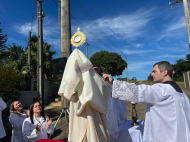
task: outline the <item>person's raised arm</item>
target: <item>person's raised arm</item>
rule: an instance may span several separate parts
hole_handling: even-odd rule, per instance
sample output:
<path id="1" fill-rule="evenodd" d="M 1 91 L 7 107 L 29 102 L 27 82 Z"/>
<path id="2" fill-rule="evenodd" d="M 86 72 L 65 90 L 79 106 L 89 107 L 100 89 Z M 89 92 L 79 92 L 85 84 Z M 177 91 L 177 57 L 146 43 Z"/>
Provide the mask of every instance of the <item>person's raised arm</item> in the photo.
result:
<path id="1" fill-rule="evenodd" d="M 128 83 L 124 81 L 122 81 L 114 80 L 111 76 L 107 74 L 103 74 L 102 78 L 110 84 L 112 85 L 112 98 L 116 98 L 122 100 L 134 102 L 138 102 L 150 104 L 154 104 L 165 97 L 163 91 L 162 87 L 161 86 L 156 84 L 151 86 L 149 85 L 138 85 L 138 86 L 134 83 Z"/>
<path id="2" fill-rule="evenodd" d="M 102 74 L 102 76 L 103 80 L 107 81 L 110 85 L 112 85 L 114 80 L 110 75 L 106 74 Z"/>

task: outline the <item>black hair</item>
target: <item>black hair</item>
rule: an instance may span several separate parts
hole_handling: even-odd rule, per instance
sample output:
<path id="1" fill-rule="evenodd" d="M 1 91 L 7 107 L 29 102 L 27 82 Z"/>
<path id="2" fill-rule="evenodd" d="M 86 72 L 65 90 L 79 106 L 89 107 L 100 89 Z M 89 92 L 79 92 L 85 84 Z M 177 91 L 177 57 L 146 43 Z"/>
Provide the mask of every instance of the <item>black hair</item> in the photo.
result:
<path id="1" fill-rule="evenodd" d="M 100 66 L 96 65 L 92 66 L 94 67 L 98 67 L 100 69 L 100 73 L 103 73 L 103 71 Z"/>
<path id="2" fill-rule="evenodd" d="M 30 119 L 32 124 L 34 124 L 33 117 L 33 110 L 34 104 L 38 102 L 40 104 L 41 108 L 42 106 L 40 102 L 37 101 L 33 103 L 30 105 Z M 45 118 L 44 109 L 42 108 L 41 115 L 44 119 L 45 121 L 46 119 Z"/>
<path id="3" fill-rule="evenodd" d="M 169 62 L 165 61 L 161 61 L 156 63 L 153 65 L 153 67 L 158 64 L 158 68 L 159 68 L 161 73 L 162 72 L 165 70 L 167 70 L 167 75 L 169 75 L 172 79 L 173 72 L 173 68 L 171 64 Z"/>

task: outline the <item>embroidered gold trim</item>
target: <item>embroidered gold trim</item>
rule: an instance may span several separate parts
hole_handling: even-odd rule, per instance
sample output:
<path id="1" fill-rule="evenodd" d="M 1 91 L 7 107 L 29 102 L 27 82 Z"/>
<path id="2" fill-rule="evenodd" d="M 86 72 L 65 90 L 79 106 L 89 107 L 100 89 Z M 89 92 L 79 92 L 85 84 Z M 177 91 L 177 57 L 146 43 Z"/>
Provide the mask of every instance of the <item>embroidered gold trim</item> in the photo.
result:
<path id="1" fill-rule="evenodd" d="M 74 93 L 74 91 L 77 85 L 80 80 L 81 77 L 80 76 L 81 74 L 87 71 L 93 67 L 93 66 L 89 60 L 87 62 L 80 66 L 76 69 L 73 76 L 67 86 L 65 90 L 64 97 L 68 99 L 69 101 L 71 98 L 71 97 Z"/>

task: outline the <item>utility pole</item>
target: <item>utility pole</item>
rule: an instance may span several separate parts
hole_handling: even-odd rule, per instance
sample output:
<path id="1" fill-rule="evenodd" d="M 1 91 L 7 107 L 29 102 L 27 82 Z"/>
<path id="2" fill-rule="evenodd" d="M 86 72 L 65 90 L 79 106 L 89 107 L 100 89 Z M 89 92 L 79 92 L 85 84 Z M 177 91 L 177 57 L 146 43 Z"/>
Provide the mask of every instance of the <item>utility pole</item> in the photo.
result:
<path id="1" fill-rule="evenodd" d="M 70 10 L 70 0 L 60 0 L 61 2 L 61 57 L 66 57 L 67 59 L 70 55 L 72 51 L 71 42 L 70 43 L 71 37 L 71 27 Z M 64 104 L 65 116 L 65 120 L 66 124 L 64 125 L 68 124 L 68 116 L 66 110 L 67 110 L 66 106 L 66 102 L 67 103 L 65 99 L 64 100 Z M 63 103 L 63 99 L 62 97 L 62 101 Z"/>
<path id="2" fill-rule="evenodd" d="M 189 49 L 189 54 L 190 52 L 190 22 L 189 15 L 188 4 L 187 0 L 178 0 L 172 3 L 168 3 L 171 5 L 174 5 L 175 4 L 183 1 L 184 9 L 185 16 L 186 22 L 187 33 L 188 37 Z"/>
<path id="3" fill-rule="evenodd" d="M 68 58 L 72 51 L 71 44 L 70 45 L 71 33 L 71 27 L 70 12 L 70 0 L 61 0 L 61 57 L 65 57 Z"/>
<path id="4" fill-rule="evenodd" d="M 43 38 L 42 23 L 42 1 L 44 0 L 37 0 L 38 4 L 38 91 L 37 89 L 38 93 L 38 96 L 40 100 L 40 104 L 41 102 L 43 109 L 44 107 L 44 75 L 43 60 Z"/>
<path id="5" fill-rule="evenodd" d="M 30 76 L 31 72 L 30 74 L 31 64 L 31 31 L 29 31 L 28 36 L 28 74 L 29 78 Z"/>
<path id="6" fill-rule="evenodd" d="M 88 45 L 91 45 L 89 43 L 85 42 L 86 46 L 86 56 L 88 59 Z"/>
<path id="7" fill-rule="evenodd" d="M 129 82 L 129 78 L 128 71 L 128 63 L 126 68 L 127 76 L 127 82 Z M 126 64 L 127 62 L 127 57 L 125 56 Z"/>
<path id="8" fill-rule="evenodd" d="M 29 31 L 28 36 L 28 70 L 27 83 L 27 90 L 31 90 L 31 79 L 30 81 L 31 73 L 31 31 Z"/>

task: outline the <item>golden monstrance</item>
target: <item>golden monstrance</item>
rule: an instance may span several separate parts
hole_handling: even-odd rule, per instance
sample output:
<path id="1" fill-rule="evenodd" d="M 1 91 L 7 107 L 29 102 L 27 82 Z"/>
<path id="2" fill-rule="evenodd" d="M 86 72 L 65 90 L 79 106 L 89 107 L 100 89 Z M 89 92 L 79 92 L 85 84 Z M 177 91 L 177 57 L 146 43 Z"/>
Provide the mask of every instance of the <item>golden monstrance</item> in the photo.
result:
<path id="1" fill-rule="evenodd" d="M 80 28 L 76 29 L 78 30 L 71 38 L 71 44 L 77 48 L 77 47 L 82 46 L 83 43 L 85 43 L 86 37 L 87 36 L 83 35 L 85 34 L 80 31 Z"/>

